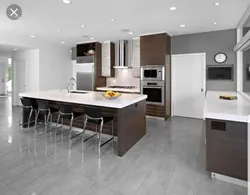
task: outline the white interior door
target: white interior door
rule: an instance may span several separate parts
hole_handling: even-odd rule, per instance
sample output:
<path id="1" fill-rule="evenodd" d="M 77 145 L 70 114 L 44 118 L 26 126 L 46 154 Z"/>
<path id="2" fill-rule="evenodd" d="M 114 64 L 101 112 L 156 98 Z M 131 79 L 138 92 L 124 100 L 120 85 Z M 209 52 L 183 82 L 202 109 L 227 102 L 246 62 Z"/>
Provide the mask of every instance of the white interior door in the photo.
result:
<path id="1" fill-rule="evenodd" d="M 26 61 L 24 60 L 14 61 L 14 68 L 15 73 L 14 76 L 15 88 L 14 86 L 15 92 L 15 104 L 18 105 L 22 105 L 19 97 L 19 93 L 23 93 L 26 92 L 27 86 L 27 78 L 26 71 L 27 73 L 26 66 Z"/>
<path id="2" fill-rule="evenodd" d="M 173 109 L 173 115 L 178 116 L 194 118 L 203 119 L 203 112 L 205 97 L 205 83 L 206 79 L 205 72 L 206 57 L 205 54 L 187 54 L 185 55 L 173 55 L 172 58 L 172 88 L 172 95 L 173 105 L 172 103 Z"/>

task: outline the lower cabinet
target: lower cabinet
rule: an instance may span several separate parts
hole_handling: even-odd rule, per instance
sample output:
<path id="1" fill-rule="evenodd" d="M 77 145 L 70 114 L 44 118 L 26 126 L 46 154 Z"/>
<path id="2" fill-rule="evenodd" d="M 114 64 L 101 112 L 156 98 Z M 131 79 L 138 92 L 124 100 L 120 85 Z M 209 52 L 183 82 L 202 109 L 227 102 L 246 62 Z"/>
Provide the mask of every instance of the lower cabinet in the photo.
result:
<path id="1" fill-rule="evenodd" d="M 165 106 L 154 105 L 148 104 L 146 106 L 146 113 L 148 116 L 159 117 L 164 118 L 165 116 Z"/>
<path id="2" fill-rule="evenodd" d="M 206 119 L 206 166 L 208 171 L 239 179 L 247 181 L 248 170 L 247 167 L 247 133 L 248 129 L 247 123 L 210 119 Z"/>

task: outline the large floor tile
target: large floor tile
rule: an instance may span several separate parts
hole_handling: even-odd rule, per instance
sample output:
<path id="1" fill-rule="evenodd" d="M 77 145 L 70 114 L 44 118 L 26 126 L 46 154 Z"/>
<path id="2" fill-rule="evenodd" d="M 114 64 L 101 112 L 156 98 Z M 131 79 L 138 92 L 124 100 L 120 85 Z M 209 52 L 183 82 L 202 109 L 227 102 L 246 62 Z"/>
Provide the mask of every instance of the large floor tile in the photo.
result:
<path id="1" fill-rule="evenodd" d="M 75 139 L 69 143 L 69 137 L 66 133 L 55 137 L 53 133 L 45 134 L 44 129 L 40 128 L 34 132 L 34 128 L 26 129 L 19 128 L 18 122 L 21 111 L 19 107 L 11 107 L 11 100 L 7 98 L 0 98 L 0 195 L 103 195 L 198 195 L 247 195 L 247 189 L 239 186 L 211 179 L 209 174 L 206 170 L 205 163 L 205 144 L 203 122 L 202 120 L 191 119 L 175 117 L 165 122 L 160 120 L 151 119 L 147 119 L 147 134 L 127 153 L 121 158 L 116 155 L 111 144 L 104 147 L 102 151 L 102 155 L 100 159 L 98 157 L 94 139 L 82 144 L 81 138 Z"/>

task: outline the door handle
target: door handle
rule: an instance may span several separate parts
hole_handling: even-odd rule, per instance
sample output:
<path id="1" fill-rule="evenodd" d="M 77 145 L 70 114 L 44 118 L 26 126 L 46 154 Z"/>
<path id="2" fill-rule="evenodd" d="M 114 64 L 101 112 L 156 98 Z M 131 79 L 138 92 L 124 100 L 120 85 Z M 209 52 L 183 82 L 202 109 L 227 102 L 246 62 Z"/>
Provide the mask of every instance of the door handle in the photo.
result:
<path id="1" fill-rule="evenodd" d="M 202 92 L 205 90 L 202 88 L 201 91 Z"/>

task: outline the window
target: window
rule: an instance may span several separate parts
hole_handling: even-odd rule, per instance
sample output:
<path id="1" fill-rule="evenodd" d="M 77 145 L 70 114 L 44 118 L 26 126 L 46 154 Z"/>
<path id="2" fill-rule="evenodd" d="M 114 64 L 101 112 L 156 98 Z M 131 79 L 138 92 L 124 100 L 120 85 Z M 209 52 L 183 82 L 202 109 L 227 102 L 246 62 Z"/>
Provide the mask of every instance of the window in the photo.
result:
<path id="1" fill-rule="evenodd" d="M 12 65 L 12 58 L 8 58 L 8 65 Z"/>
<path id="2" fill-rule="evenodd" d="M 243 51 L 243 91 L 246 92 L 250 92 L 250 49 L 249 49 L 245 51 Z"/>

